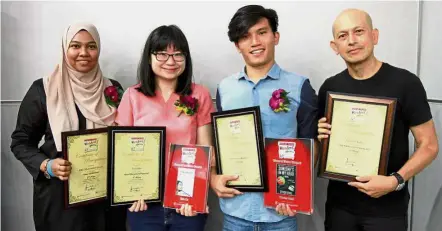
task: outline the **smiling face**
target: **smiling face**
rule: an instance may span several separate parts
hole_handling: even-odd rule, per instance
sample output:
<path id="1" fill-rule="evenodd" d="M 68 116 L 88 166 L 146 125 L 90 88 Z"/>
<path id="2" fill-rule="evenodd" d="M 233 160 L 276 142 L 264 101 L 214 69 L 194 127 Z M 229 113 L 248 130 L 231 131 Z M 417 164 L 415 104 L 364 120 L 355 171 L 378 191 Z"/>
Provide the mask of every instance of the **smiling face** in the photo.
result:
<path id="1" fill-rule="evenodd" d="M 92 37 L 90 33 L 84 30 L 81 30 L 76 34 L 70 42 L 68 46 L 66 56 L 68 64 L 78 72 L 86 73 L 90 71 L 97 65 L 99 53 L 97 44 Z"/>
<path id="2" fill-rule="evenodd" d="M 273 32 L 266 18 L 261 18 L 255 25 L 251 27 L 245 35 L 240 38 L 236 44 L 237 49 L 242 55 L 247 65 L 256 68 L 273 64 L 274 60 L 275 52 L 275 47 L 279 42 L 279 32 Z"/>
<path id="3" fill-rule="evenodd" d="M 177 189 L 178 191 L 182 191 L 183 189 L 183 183 L 180 181 L 178 181 L 177 184 Z"/>
<path id="4" fill-rule="evenodd" d="M 184 72 L 186 63 L 185 55 L 180 51 L 175 49 L 175 46 L 169 45 L 166 50 L 162 51 L 158 51 L 151 55 L 151 63 L 152 69 L 156 77 L 168 80 L 175 80 Z"/>
<path id="5" fill-rule="evenodd" d="M 374 55 L 373 53 L 374 47 L 378 42 L 378 30 L 372 28 L 370 16 L 365 12 L 357 10 L 347 10 L 340 14 L 333 24 L 333 33 L 334 39 L 330 43 L 331 48 L 345 60 L 348 64 L 355 64 L 362 63 Z"/>

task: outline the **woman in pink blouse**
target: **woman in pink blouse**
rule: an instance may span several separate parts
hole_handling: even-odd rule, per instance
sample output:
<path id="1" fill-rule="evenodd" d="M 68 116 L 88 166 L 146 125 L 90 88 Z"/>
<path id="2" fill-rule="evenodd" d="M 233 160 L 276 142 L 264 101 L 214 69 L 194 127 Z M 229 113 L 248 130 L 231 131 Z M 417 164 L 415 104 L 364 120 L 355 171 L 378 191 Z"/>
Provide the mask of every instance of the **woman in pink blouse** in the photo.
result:
<path id="1" fill-rule="evenodd" d="M 146 42 L 138 70 L 138 84 L 128 88 L 124 94 L 118 108 L 116 123 L 121 126 L 166 126 L 166 153 L 168 153 L 170 143 L 212 145 L 211 138 L 210 114 L 214 109 L 210 94 L 204 86 L 192 83 L 192 63 L 187 39 L 181 30 L 177 26 L 172 25 L 168 26 L 161 26 L 152 31 Z M 163 208 L 161 204 L 149 204 L 149 207 L 141 200 L 136 202 L 129 208 L 128 217 L 129 224 L 132 231 L 145 231 L 184 230 L 203 231 L 207 214 L 197 214 L 191 210 L 190 206 L 184 206 L 180 209 L 174 210 Z M 195 112 L 185 112 L 179 113 L 174 103 L 181 96 L 189 96 L 197 100 L 198 106 Z"/>

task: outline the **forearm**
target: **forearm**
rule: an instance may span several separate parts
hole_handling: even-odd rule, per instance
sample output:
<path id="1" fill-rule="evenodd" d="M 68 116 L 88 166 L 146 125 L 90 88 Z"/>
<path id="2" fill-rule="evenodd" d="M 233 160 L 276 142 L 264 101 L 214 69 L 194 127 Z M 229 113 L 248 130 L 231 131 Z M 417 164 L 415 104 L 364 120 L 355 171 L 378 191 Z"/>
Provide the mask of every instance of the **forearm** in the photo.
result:
<path id="1" fill-rule="evenodd" d="M 216 165 L 215 155 L 215 150 L 212 145 L 213 145 L 211 133 L 211 129 L 210 125 L 206 125 L 199 127 L 197 131 L 197 144 L 200 145 L 210 146 L 211 147 L 211 151 L 210 164 L 211 167 Z"/>
<path id="2" fill-rule="evenodd" d="M 212 189 L 215 190 L 213 179 L 215 179 L 217 175 L 216 166 L 211 166 L 210 169 L 210 173 L 209 184 Z"/>
<path id="3" fill-rule="evenodd" d="M 426 167 L 436 158 L 438 150 L 437 145 L 437 144 L 433 145 L 422 145 L 419 147 L 417 149 L 411 157 L 406 163 L 398 172 L 403 178 L 407 181 L 420 172 Z"/>
<path id="4" fill-rule="evenodd" d="M 26 145 L 22 144 L 14 147 L 11 149 L 17 159 L 25 166 L 28 171 L 32 176 L 34 180 L 37 179 L 38 176 L 42 170 L 42 164 L 48 157 L 39 151 L 38 148 L 30 147 Z"/>
<path id="5" fill-rule="evenodd" d="M 320 145 L 321 143 L 315 139 L 314 140 L 314 167 L 316 168 L 318 162 L 320 150 L 318 149 L 320 149 Z"/>
<path id="6" fill-rule="evenodd" d="M 48 121 L 47 114 L 42 103 L 41 98 L 44 97 L 44 93 L 39 90 L 43 90 L 42 81 L 37 80 L 32 85 L 26 94 L 20 106 L 17 118 L 16 127 L 11 136 L 12 140 L 10 147 L 16 158 L 23 164 L 33 177 L 36 180 L 41 171 L 41 167 L 44 160 L 50 158 L 41 151 L 38 145 L 44 134 Z"/>
<path id="7" fill-rule="evenodd" d="M 210 172 L 211 176 L 216 175 L 217 175 L 216 166 L 211 166 L 211 171 Z"/>

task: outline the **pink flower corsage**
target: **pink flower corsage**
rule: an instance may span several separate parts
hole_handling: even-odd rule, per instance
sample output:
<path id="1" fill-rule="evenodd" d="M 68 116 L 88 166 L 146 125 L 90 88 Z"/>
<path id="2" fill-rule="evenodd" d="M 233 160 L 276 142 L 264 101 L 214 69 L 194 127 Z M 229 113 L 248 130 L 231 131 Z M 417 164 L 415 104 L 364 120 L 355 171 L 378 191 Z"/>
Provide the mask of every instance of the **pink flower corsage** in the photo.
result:
<path id="1" fill-rule="evenodd" d="M 277 89 L 279 90 L 275 90 L 272 94 L 272 96 L 269 101 L 269 105 L 274 112 L 286 112 L 290 111 L 290 108 L 288 107 L 290 104 L 290 102 L 287 96 L 289 94 L 283 89 Z"/>
<path id="2" fill-rule="evenodd" d="M 197 112 L 198 108 L 198 99 L 189 95 L 181 95 L 178 100 L 176 100 L 174 104 L 176 108 L 177 111 L 179 111 L 178 117 L 179 116 L 184 112 L 187 115 L 191 116 L 195 114 Z"/>

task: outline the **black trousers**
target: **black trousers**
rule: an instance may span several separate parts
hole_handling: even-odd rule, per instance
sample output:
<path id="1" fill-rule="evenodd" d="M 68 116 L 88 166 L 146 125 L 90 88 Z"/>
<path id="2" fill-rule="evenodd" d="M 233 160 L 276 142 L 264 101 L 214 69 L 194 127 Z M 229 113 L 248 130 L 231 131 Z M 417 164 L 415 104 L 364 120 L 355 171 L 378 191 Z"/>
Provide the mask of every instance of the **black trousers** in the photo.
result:
<path id="1" fill-rule="evenodd" d="M 68 209 L 64 209 L 64 187 L 63 182 L 56 179 L 47 180 L 43 179 L 35 182 L 34 187 L 33 214 L 36 231 L 126 231 L 126 214 L 127 206 L 115 207 L 109 207 L 106 202 L 100 202 L 88 205 L 81 206 Z"/>
<path id="2" fill-rule="evenodd" d="M 36 226 L 36 231 L 61 231 L 59 230 L 68 231 L 126 231 L 126 207 L 124 206 L 116 208 L 110 208 L 105 211 L 104 212 L 102 208 L 90 206 L 86 209 L 72 209 L 63 213 L 57 221 L 53 222 L 46 222 L 42 224 Z"/>
<path id="3" fill-rule="evenodd" d="M 327 205 L 326 211 L 325 226 L 325 231 L 407 231 L 408 227 L 408 220 L 407 215 L 402 216 L 398 217 L 373 217 L 361 216 L 353 214 L 345 210 L 334 207 Z"/>

